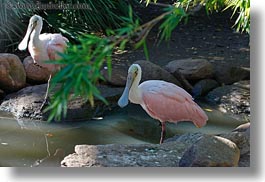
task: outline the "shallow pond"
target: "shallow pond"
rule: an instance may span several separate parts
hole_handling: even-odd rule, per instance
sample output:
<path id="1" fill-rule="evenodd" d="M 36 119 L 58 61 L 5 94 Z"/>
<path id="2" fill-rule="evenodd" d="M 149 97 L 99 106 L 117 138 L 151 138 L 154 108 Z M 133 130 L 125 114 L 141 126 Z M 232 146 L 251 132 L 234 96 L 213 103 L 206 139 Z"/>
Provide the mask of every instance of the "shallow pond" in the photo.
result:
<path id="1" fill-rule="evenodd" d="M 124 109 L 113 111 L 103 118 L 96 118 L 92 120 L 84 122 L 74 122 L 50 123 L 38 121 L 22 120 L 18 121 L 6 113 L 0 113 L 0 166 L 60 166 L 60 162 L 64 156 L 74 152 L 74 146 L 80 144 L 110 144 L 114 143 L 123 144 L 158 143 L 160 136 L 160 129 L 159 122 L 150 118 L 140 107 L 131 104 Z M 215 134 L 229 132 L 237 126 L 245 122 L 239 121 L 225 115 L 213 108 L 207 112 L 209 120 L 206 126 L 199 129 L 189 122 L 184 122 L 176 124 L 167 123 L 167 134 L 166 138 L 176 135 L 186 133 L 200 132 L 210 134 Z M 202 104 L 204 108 L 210 108 L 206 104 Z"/>

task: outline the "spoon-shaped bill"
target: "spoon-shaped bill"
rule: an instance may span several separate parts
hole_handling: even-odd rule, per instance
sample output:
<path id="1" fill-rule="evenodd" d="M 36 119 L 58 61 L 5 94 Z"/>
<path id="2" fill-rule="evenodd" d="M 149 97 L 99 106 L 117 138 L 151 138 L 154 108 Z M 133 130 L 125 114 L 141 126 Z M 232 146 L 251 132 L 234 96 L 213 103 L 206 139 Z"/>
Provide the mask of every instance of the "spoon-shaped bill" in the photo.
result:
<path id="1" fill-rule="evenodd" d="M 36 27 L 31 25 L 31 23 L 28 27 L 27 31 L 25 36 L 21 42 L 18 46 L 18 49 L 21 50 L 25 50 L 27 48 L 28 42 L 30 35 L 34 29 Z"/>
<path id="2" fill-rule="evenodd" d="M 125 87 L 124 91 L 118 102 L 118 105 L 121 107 L 126 107 L 124 106 L 128 105 L 129 93 L 129 88 L 127 87 Z"/>
<path id="3" fill-rule="evenodd" d="M 134 78 L 131 73 L 128 73 L 126 84 L 125 88 L 122 95 L 119 100 L 118 103 L 118 104 L 120 107 L 124 107 L 128 104 L 129 96 L 129 92 L 133 82 Z"/>

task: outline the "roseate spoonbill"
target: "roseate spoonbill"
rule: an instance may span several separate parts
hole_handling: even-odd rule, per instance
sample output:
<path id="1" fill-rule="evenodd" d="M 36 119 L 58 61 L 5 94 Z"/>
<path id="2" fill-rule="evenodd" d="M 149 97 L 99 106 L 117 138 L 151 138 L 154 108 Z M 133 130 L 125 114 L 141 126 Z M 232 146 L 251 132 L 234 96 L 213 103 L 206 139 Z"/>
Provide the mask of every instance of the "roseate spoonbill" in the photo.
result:
<path id="1" fill-rule="evenodd" d="M 171 122 L 188 121 L 192 121 L 196 127 L 200 128 L 205 125 L 208 118 L 204 111 L 194 102 L 192 96 L 183 89 L 171 83 L 165 81 L 157 80 L 149 80 L 144 82 L 139 85 L 141 78 L 142 72 L 141 67 L 137 64 L 133 64 L 129 67 L 126 85 L 123 93 L 118 102 L 119 107 L 124 107 L 128 104 L 128 100 L 136 104 L 140 104 L 145 111 L 153 118 L 159 120 L 161 123 L 161 132 L 160 145 L 163 141 L 165 136 L 165 121 Z"/>
<path id="2" fill-rule="evenodd" d="M 59 52 L 63 53 L 67 45 L 68 39 L 64 37 L 60 34 L 46 34 L 48 33 L 40 34 L 43 24 L 42 17 L 38 16 L 39 15 L 35 15 L 30 18 L 30 19 L 26 34 L 25 36 L 21 42 L 18 46 L 19 50 L 24 50 L 28 47 L 30 54 L 34 61 L 34 63 L 40 66 L 45 68 L 49 71 L 50 75 L 48 82 L 47 90 L 45 96 L 44 101 L 41 107 L 41 110 L 45 104 L 46 104 L 48 95 L 49 84 L 51 77 L 56 71 L 60 69 L 60 66 L 59 66 L 55 64 L 46 64 L 45 61 L 52 60 L 56 60 L 60 59 L 60 57 L 57 53 Z"/>

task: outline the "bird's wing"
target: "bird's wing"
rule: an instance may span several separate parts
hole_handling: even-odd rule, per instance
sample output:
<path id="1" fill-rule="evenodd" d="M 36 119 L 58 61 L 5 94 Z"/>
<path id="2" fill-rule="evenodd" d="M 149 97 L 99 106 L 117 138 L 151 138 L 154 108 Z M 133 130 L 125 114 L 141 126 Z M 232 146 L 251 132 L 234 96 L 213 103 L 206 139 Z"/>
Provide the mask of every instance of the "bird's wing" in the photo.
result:
<path id="1" fill-rule="evenodd" d="M 168 121 L 172 122 L 185 121 L 192 121 L 198 127 L 202 127 L 206 122 L 208 118 L 204 112 L 193 100 L 190 94 L 189 94 L 183 89 L 171 83 L 166 82 L 162 81 L 149 81 L 142 83 L 139 87 L 141 90 L 143 102 L 141 105 L 152 117 L 161 121 Z"/>
<path id="2" fill-rule="evenodd" d="M 56 53 L 61 52 L 63 52 L 65 49 L 67 45 L 68 39 L 64 37 L 60 34 L 41 34 L 40 37 L 41 40 L 47 40 L 46 48 L 48 53 L 49 59 L 52 60 L 56 60 L 60 58 L 60 56 Z"/>

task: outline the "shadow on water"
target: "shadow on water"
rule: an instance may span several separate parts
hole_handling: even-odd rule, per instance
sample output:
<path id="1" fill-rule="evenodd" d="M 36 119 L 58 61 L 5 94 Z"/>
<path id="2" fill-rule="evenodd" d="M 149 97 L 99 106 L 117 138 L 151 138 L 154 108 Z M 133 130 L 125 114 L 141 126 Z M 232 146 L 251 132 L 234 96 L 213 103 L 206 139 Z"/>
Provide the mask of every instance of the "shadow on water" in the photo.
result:
<path id="1" fill-rule="evenodd" d="M 124 109 L 109 113 L 105 118 L 98 118 L 84 122 L 74 122 L 50 123 L 38 121 L 24 120 L 16 120 L 6 113 L 0 113 L 0 166 L 60 166 L 60 162 L 64 156 L 74 152 L 74 146 L 80 144 L 88 144 L 92 145 L 101 144 L 111 144 L 115 143 L 120 144 L 158 143 L 160 136 L 160 129 L 159 122 L 151 118 L 138 106 L 131 104 Z M 182 122 L 177 124 L 167 123 L 167 138 L 178 134 L 200 132 L 210 134 L 215 134 L 229 132 L 237 126 L 244 122 L 233 119 L 212 108 L 211 112 L 207 112 L 209 119 L 207 125 L 199 129 L 189 122 Z M 203 107 L 208 108 L 209 106 L 203 104 Z"/>

